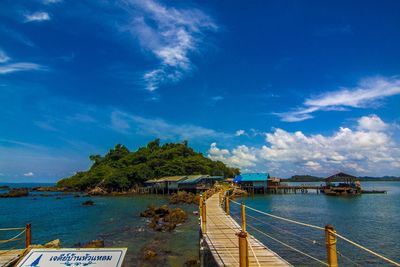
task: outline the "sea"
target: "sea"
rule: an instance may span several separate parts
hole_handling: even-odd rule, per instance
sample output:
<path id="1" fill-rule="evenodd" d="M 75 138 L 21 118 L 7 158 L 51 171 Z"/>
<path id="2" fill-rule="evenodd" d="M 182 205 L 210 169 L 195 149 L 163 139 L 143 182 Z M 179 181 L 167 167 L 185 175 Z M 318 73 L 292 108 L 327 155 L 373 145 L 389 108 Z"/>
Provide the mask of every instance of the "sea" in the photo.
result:
<path id="1" fill-rule="evenodd" d="M 167 196 L 157 195 L 143 195 L 90 197 L 94 202 L 94 206 L 84 206 L 80 204 L 90 198 L 76 197 L 72 194 L 51 193 L 50 196 L 41 196 L 42 192 L 32 192 L 30 196 L 19 198 L 0 198 L 0 228 L 22 227 L 29 222 L 32 226 L 32 241 L 36 244 L 42 244 L 59 238 L 63 247 L 71 247 L 96 239 L 103 239 L 108 247 L 127 247 L 128 251 L 124 266 L 184 266 L 188 260 L 197 260 L 199 255 L 199 235 L 198 218 L 193 212 L 197 210 L 196 205 L 171 205 L 185 209 L 189 216 L 187 222 L 179 226 L 172 232 L 155 232 L 147 227 L 148 220 L 139 216 L 150 205 L 158 206 L 169 203 Z M 257 210 L 313 225 L 323 227 L 328 224 L 332 225 L 338 233 L 357 243 L 400 263 L 400 182 L 362 182 L 362 188 L 370 190 L 386 190 L 388 194 L 367 194 L 359 196 L 341 197 L 328 196 L 311 191 L 306 194 L 258 195 L 240 198 L 235 200 Z M 296 266 L 318 266 L 323 265 L 316 260 L 326 261 L 326 252 L 324 231 L 298 225 L 246 209 L 247 231 L 253 235 L 287 261 Z M 389 266 L 386 262 L 338 238 L 337 244 L 340 266 Z M 147 262 L 143 260 L 143 250 L 150 247 L 156 247 L 161 255 L 157 261 Z M 231 215 L 240 222 L 240 206 L 231 203 Z M 32 187 L 40 184 L 0 184 L 12 187 Z M 5 231 L 0 231 L 0 240 L 7 238 Z M 11 244 L 0 245 L 0 250 L 10 248 Z M 11 246 L 24 246 L 20 243 Z"/>

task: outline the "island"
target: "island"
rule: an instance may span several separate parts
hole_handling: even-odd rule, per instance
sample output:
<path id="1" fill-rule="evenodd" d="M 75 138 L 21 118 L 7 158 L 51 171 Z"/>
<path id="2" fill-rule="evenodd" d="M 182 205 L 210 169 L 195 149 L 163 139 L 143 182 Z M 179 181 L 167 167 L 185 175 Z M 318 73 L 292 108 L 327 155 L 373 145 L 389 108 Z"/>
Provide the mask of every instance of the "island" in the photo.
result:
<path id="1" fill-rule="evenodd" d="M 141 147 L 135 151 L 131 151 L 124 145 L 118 144 L 103 156 L 99 155 L 92 155 L 88 158 L 93 162 L 90 168 L 86 171 L 77 172 L 75 175 L 62 179 L 57 183 L 57 187 L 71 190 L 84 191 L 96 190 L 109 193 L 116 192 L 126 192 L 131 191 L 143 185 L 145 181 L 152 179 L 166 176 L 203 174 L 216 176 L 233 177 L 241 172 L 239 169 L 226 166 L 222 161 L 214 161 L 206 157 L 189 146 L 187 140 L 180 143 L 170 143 L 160 144 L 160 139 L 156 139 Z"/>

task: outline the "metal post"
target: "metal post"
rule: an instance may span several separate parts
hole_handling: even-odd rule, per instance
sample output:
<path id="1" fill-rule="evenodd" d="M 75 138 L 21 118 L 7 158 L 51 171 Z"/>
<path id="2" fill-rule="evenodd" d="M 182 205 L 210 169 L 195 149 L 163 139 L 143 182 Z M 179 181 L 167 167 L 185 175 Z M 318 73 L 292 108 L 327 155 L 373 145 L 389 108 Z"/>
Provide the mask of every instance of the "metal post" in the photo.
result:
<path id="1" fill-rule="evenodd" d="M 327 262 L 329 267 L 337 267 L 338 265 L 337 253 L 336 246 L 337 240 L 336 242 L 336 237 L 334 227 L 331 225 L 326 225 L 325 228 L 326 247 L 327 251 Z"/>
<path id="2" fill-rule="evenodd" d="M 230 215 L 228 214 L 230 214 L 230 210 L 229 203 L 230 205 L 229 200 L 229 196 L 226 196 L 225 199 L 225 210 L 226 214 Z"/>
<path id="3" fill-rule="evenodd" d="M 240 231 L 237 235 L 239 238 L 239 261 L 240 267 L 248 267 L 249 265 L 248 249 L 247 234 L 245 231 Z"/>
<path id="4" fill-rule="evenodd" d="M 28 248 L 31 244 L 31 224 L 26 224 L 26 230 L 25 228 L 26 234 L 26 241 L 25 239 L 26 248 Z"/>
<path id="5" fill-rule="evenodd" d="M 241 214 L 242 230 L 245 231 L 246 231 L 246 219 L 245 206 L 242 202 L 241 204 Z"/>
<path id="6" fill-rule="evenodd" d="M 204 235 L 206 232 L 206 203 L 204 199 L 203 198 L 202 211 L 202 215 L 201 213 L 202 219 L 202 231 Z"/>

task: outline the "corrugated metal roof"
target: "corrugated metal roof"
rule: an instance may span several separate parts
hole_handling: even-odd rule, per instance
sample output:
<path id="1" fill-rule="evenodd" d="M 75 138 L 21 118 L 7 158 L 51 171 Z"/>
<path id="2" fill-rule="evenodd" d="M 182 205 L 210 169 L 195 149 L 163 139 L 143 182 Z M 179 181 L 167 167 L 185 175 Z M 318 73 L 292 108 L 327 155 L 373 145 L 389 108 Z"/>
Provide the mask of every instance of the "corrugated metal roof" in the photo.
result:
<path id="1" fill-rule="evenodd" d="M 270 177 L 269 173 L 245 173 L 243 174 L 238 175 L 234 178 L 234 182 L 236 183 L 245 182 L 264 181 L 268 181 L 266 180 Z"/>
<path id="2" fill-rule="evenodd" d="M 182 181 L 179 181 L 178 184 L 195 183 L 199 180 L 203 178 L 209 177 L 209 175 L 190 175 L 186 177 L 188 178 Z"/>
<path id="3" fill-rule="evenodd" d="M 188 176 L 166 176 L 168 177 L 163 177 L 159 179 L 160 181 L 169 182 L 176 182 L 184 179 Z"/>

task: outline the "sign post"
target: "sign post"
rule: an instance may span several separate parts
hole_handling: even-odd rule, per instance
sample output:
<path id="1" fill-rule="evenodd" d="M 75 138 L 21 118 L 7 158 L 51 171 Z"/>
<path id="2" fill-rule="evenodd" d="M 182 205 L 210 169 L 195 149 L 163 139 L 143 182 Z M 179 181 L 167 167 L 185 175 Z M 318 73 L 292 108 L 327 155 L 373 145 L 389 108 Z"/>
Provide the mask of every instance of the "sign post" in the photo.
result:
<path id="1" fill-rule="evenodd" d="M 17 267 L 36 267 L 77 266 L 113 267 L 121 267 L 127 250 L 127 248 L 97 248 L 99 249 L 80 248 L 74 249 L 65 248 L 61 249 L 32 249 L 17 265 Z"/>

